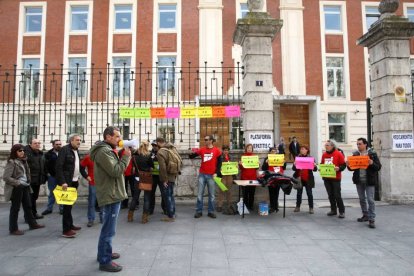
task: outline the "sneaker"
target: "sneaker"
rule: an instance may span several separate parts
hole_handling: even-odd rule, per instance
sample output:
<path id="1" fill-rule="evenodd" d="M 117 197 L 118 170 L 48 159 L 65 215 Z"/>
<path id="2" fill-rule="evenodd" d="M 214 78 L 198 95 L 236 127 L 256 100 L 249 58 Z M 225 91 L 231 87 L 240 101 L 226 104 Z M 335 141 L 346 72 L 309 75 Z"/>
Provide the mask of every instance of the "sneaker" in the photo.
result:
<path id="1" fill-rule="evenodd" d="M 371 220 L 370 220 L 369 221 L 369 226 L 368 224 L 369 228 L 375 229 L 373 228 L 376 228 L 375 223 L 375 221 Z"/>
<path id="2" fill-rule="evenodd" d="M 195 213 L 194 218 L 200 218 L 202 215 L 202 213 Z"/>
<path id="3" fill-rule="evenodd" d="M 345 214 L 344 213 L 340 213 L 338 216 L 338 218 L 342 218 L 341 219 L 345 218 Z"/>
<path id="4" fill-rule="evenodd" d="M 222 212 L 223 210 L 223 208 L 221 207 L 217 207 L 216 210 L 218 212 Z"/>
<path id="5" fill-rule="evenodd" d="M 29 227 L 30 230 L 34 230 L 44 228 L 45 226 L 46 225 L 38 224 L 37 223 Z"/>
<path id="6" fill-rule="evenodd" d="M 337 212 L 333 211 L 331 211 L 327 213 L 327 216 L 336 216 L 337 214 Z"/>
<path id="7" fill-rule="evenodd" d="M 92 227 L 94 222 L 92 221 L 88 221 L 87 226 L 88 227 Z"/>
<path id="8" fill-rule="evenodd" d="M 173 222 L 176 220 L 174 218 L 166 217 L 162 218 L 161 217 L 161 221 L 168 222 Z"/>
<path id="9" fill-rule="evenodd" d="M 72 225 L 71 228 L 71 230 L 77 231 L 81 230 L 81 227 Z"/>
<path id="10" fill-rule="evenodd" d="M 34 217 L 36 219 L 42 219 L 45 217 L 43 215 L 35 214 Z"/>
<path id="11" fill-rule="evenodd" d="M 300 212 L 300 207 L 296 207 L 294 210 L 294 212 Z"/>
<path id="12" fill-rule="evenodd" d="M 72 230 L 68 230 L 70 231 L 63 232 L 62 237 L 69 238 L 75 238 L 76 234 L 76 232 Z"/>
<path id="13" fill-rule="evenodd" d="M 363 215 L 362 217 L 357 219 L 358 222 L 365 222 L 369 220 L 368 217 L 369 216 Z"/>
<path id="14" fill-rule="evenodd" d="M 42 212 L 43 217 L 44 216 L 52 213 L 52 210 L 46 210 Z"/>
<path id="15" fill-rule="evenodd" d="M 119 265 L 114 262 L 112 262 L 108 264 L 100 264 L 99 266 L 99 270 L 109 272 L 120 272 L 122 270 L 122 266 Z"/>
<path id="16" fill-rule="evenodd" d="M 24 232 L 20 230 L 17 230 L 10 232 L 10 235 L 24 235 Z"/>
<path id="17" fill-rule="evenodd" d="M 314 214 L 314 212 L 313 208 L 309 208 L 309 214 Z"/>
<path id="18" fill-rule="evenodd" d="M 208 217 L 215 219 L 216 217 L 215 213 L 208 213 Z"/>

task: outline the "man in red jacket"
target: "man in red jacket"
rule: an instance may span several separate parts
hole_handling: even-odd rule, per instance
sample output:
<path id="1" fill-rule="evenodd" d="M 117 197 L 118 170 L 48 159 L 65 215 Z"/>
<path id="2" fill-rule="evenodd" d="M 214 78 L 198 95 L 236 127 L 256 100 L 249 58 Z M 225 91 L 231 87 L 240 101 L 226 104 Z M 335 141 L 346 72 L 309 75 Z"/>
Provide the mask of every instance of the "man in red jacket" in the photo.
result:
<path id="1" fill-rule="evenodd" d="M 208 216 L 211 218 L 217 218 L 214 212 L 215 208 L 215 182 L 213 177 L 217 175 L 221 168 L 221 152 L 218 148 L 213 145 L 214 139 L 212 135 L 207 135 L 204 139 L 205 143 L 205 147 L 199 149 L 189 156 L 193 158 L 198 155 L 201 157 L 201 166 L 199 171 L 198 182 L 198 192 L 196 208 L 195 218 L 199 218 L 202 216 L 203 204 L 203 197 L 206 184 L 208 188 Z"/>
<path id="2" fill-rule="evenodd" d="M 325 143 L 325 151 L 322 156 L 321 164 L 331 164 L 335 165 L 336 177 L 334 178 L 323 178 L 325 187 L 328 194 L 329 199 L 331 207 L 331 211 L 326 214 L 329 216 L 333 216 L 337 215 L 337 206 L 339 210 L 339 218 L 345 218 L 345 207 L 341 195 L 341 173 L 346 167 L 344 156 L 337 148 L 335 144 L 335 141 L 331 139 Z"/>

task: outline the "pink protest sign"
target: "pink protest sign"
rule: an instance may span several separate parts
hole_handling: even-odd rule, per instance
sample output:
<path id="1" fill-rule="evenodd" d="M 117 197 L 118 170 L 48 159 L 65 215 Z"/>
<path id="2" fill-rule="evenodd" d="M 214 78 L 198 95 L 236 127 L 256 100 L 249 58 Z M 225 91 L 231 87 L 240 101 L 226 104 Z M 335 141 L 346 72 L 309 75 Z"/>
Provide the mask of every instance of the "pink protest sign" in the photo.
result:
<path id="1" fill-rule="evenodd" d="M 180 116 L 180 108 L 176 107 L 168 107 L 170 108 L 166 108 L 165 113 L 166 118 L 179 118 Z"/>
<path id="2" fill-rule="evenodd" d="M 226 106 L 225 109 L 225 113 L 227 118 L 236 117 L 240 117 L 241 113 L 240 115 L 240 106 Z"/>
<path id="3" fill-rule="evenodd" d="M 308 169 L 313 170 L 314 168 L 314 158 L 312 157 L 296 157 L 295 160 L 295 165 L 297 169 Z"/>

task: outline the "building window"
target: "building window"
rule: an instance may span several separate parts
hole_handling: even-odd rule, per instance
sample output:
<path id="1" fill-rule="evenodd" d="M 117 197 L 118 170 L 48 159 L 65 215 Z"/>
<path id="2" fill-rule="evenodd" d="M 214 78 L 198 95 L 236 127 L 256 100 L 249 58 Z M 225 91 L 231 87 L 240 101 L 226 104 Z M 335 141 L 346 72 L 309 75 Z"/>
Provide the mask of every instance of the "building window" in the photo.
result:
<path id="1" fill-rule="evenodd" d="M 414 7 L 408 7 L 407 10 L 407 18 L 410 20 L 408 21 L 414 22 Z"/>
<path id="2" fill-rule="evenodd" d="M 85 97 L 88 86 L 88 84 L 86 76 L 87 58 L 69 58 L 69 68 L 67 84 L 67 98 L 78 97 Z"/>
<path id="3" fill-rule="evenodd" d="M 367 6 L 366 8 L 365 6 L 365 10 L 366 24 L 367 30 L 371 27 L 373 23 L 374 23 L 379 19 L 380 15 L 379 10 L 378 12 L 378 7 L 371 7 Z"/>
<path id="4" fill-rule="evenodd" d="M 87 31 L 88 29 L 88 15 L 89 7 L 87 6 L 72 6 L 71 9 L 71 31 Z"/>
<path id="5" fill-rule="evenodd" d="M 38 133 L 38 115 L 36 114 L 20 114 L 19 117 L 19 135 L 20 139 L 19 143 L 30 144 L 32 140 L 33 139 L 37 137 Z"/>
<path id="6" fill-rule="evenodd" d="M 20 99 L 35 99 L 39 96 L 40 86 L 40 59 L 23 59 L 23 66 L 22 79 L 20 83 Z"/>
<path id="7" fill-rule="evenodd" d="M 158 96 L 175 96 L 175 75 L 176 57 L 168 56 L 161 56 L 159 57 L 158 58 Z"/>
<path id="8" fill-rule="evenodd" d="M 167 141 L 165 142 L 175 143 L 175 125 L 173 119 L 158 119 L 156 120 L 157 130 L 157 137 L 162 137 Z"/>
<path id="9" fill-rule="evenodd" d="M 244 18 L 249 11 L 247 3 L 240 3 L 240 18 Z"/>
<path id="10" fill-rule="evenodd" d="M 345 97 L 344 80 L 344 75 L 343 58 L 339 57 L 327 57 L 326 60 L 327 80 L 327 84 L 328 96 L 334 98 L 341 97 Z"/>
<path id="11" fill-rule="evenodd" d="M 25 23 L 25 32 L 41 32 L 42 28 L 42 7 L 26 7 L 25 12 L 26 13 L 25 18 L 26 22 Z"/>
<path id="12" fill-rule="evenodd" d="M 113 78 L 113 97 L 129 97 L 130 93 L 131 69 L 130 71 L 131 63 L 131 58 L 129 57 L 115 57 L 117 58 L 113 58 L 113 71 L 114 69 Z"/>
<path id="13" fill-rule="evenodd" d="M 125 140 L 129 140 L 130 138 L 130 119 L 125 119 L 119 118 L 119 114 L 112 114 L 112 125 L 120 129 L 120 133 L 122 134 L 122 139 Z"/>
<path id="14" fill-rule="evenodd" d="M 115 5 L 115 30 L 131 30 L 132 28 L 132 5 Z"/>
<path id="15" fill-rule="evenodd" d="M 160 4 L 159 7 L 159 29 L 175 29 L 176 27 L 176 5 L 166 4 Z"/>
<path id="16" fill-rule="evenodd" d="M 346 119 L 346 114 L 344 113 L 328 113 L 329 136 L 329 139 L 333 139 L 338 142 L 341 143 L 346 143 L 345 139 Z"/>
<path id="17" fill-rule="evenodd" d="M 86 115 L 84 114 L 67 114 L 66 117 L 66 131 L 67 135 L 70 135 L 75 133 L 81 135 L 82 137 L 84 133 L 85 135 L 85 129 Z"/>
<path id="18" fill-rule="evenodd" d="M 324 6 L 325 27 L 325 30 L 328 31 L 340 32 L 342 31 L 341 8 L 340 6 Z"/>

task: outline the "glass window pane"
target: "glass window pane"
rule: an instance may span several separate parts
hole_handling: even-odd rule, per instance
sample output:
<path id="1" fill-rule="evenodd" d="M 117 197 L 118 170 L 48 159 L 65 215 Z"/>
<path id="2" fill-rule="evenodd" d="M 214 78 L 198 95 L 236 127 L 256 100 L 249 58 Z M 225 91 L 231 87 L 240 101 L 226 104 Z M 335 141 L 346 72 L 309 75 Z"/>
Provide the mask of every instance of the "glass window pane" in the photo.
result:
<path id="1" fill-rule="evenodd" d="M 338 6 L 326 6 L 324 7 L 325 25 L 325 30 L 336 31 L 340 31 L 342 30 L 341 23 L 341 8 Z"/>
<path id="2" fill-rule="evenodd" d="M 344 113 L 329 113 L 328 116 L 328 123 L 331 124 L 345 124 L 345 118 L 346 114 Z"/>
<path id="3" fill-rule="evenodd" d="M 412 7 L 408 8 L 407 9 L 407 18 L 410 20 L 408 21 L 414 22 L 414 8 Z"/>
<path id="4" fill-rule="evenodd" d="M 175 69 L 174 67 L 176 63 L 176 57 L 168 56 L 158 57 L 158 95 L 163 96 L 174 96 L 175 94 Z"/>
<path id="5" fill-rule="evenodd" d="M 86 30 L 88 29 L 88 6 L 75 6 L 71 7 L 71 9 L 72 14 L 71 19 L 71 30 L 73 31 Z"/>
<path id="6" fill-rule="evenodd" d="M 176 5 L 159 5 L 159 28 L 162 29 L 172 29 L 176 28 Z"/>
<path id="7" fill-rule="evenodd" d="M 343 58 L 339 57 L 327 57 L 326 60 L 326 64 L 327 84 L 328 96 L 331 97 L 345 97 L 344 80 L 343 62 Z"/>
<path id="8" fill-rule="evenodd" d="M 26 9 L 26 19 L 25 17 L 26 23 L 25 21 L 26 25 L 25 31 L 28 32 L 40 32 L 42 29 L 42 7 L 29 7 L 27 8 Z"/>
<path id="9" fill-rule="evenodd" d="M 241 3 L 240 6 L 241 14 L 241 18 L 244 18 L 247 13 L 248 12 L 249 12 L 248 6 L 247 3 Z"/>
<path id="10" fill-rule="evenodd" d="M 116 5 L 115 8 L 115 30 L 130 30 L 132 25 L 132 6 L 130 5 Z"/>
<path id="11" fill-rule="evenodd" d="M 113 59 L 113 97 L 129 97 L 130 93 L 131 72 L 130 68 L 131 64 L 131 57 L 117 57 Z"/>
<path id="12" fill-rule="evenodd" d="M 69 74 L 67 82 L 67 98 L 76 97 L 85 97 L 88 86 L 88 82 L 86 73 L 87 63 L 87 58 L 69 58 Z"/>
<path id="13" fill-rule="evenodd" d="M 365 8 L 366 24 L 368 30 L 374 22 L 375 23 L 379 18 L 380 16 L 379 10 L 378 12 L 378 7 L 370 7 L 366 6 Z"/>
<path id="14" fill-rule="evenodd" d="M 23 73 L 22 78 L 20 84 L 20 98 L 25 99 L 34 99 L 38 97 L 40 89 L 40 59 L 23 59 Z"/>

